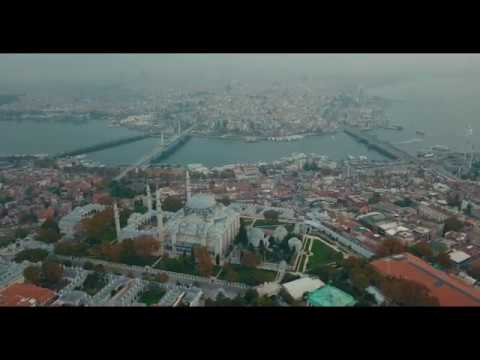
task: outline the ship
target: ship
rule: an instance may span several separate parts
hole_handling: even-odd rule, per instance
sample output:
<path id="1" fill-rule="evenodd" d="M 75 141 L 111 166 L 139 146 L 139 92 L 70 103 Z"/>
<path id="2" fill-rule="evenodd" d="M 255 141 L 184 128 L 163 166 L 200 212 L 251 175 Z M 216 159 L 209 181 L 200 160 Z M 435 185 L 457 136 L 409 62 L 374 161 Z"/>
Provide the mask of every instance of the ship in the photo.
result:
<path id="1" fill-rule="evenodd" d="M 451 150 L 446 146 L 442 145 L 436 145 L 432 147 L 432 150 L 441 151 L 447 151 Z"/>
<path id="2" fill-rule="evenodd" d="M 416 134 L 423 136 L 425 135 L 425 132 L 420 130 L 418 130 L 417 129 Z"/>
<path id="3" fill-rule="evenodd" d="M 395 130 L 399 131 L 403 130 L 403 126 L 399 125 L 389 125 L 391 126 L 387 126 L 386 129 Z"/>

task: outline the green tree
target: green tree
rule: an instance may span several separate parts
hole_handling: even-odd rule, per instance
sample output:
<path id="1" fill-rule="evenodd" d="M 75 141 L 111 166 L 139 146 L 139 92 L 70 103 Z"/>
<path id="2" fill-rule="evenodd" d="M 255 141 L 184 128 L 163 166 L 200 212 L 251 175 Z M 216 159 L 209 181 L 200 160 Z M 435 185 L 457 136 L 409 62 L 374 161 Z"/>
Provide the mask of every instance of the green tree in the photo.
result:
<path id="1" fill-rule="evenodd" d="M 34 263 L 42 261 L 49 255 L 48 251 L 41 249 L 36 248 L 38 249 L 26 249 L 16 254 L 15 259 L 14 257 L 15 262 L 18 262 L 29 261 Z"/>
<path id="2" fill-rule="evenodd" d="M 462 230 L 464 226 L 463 222 L 458 219 L 458 218 L 454 216 L 445 220 L 444 227 L 444 234 L 450 231 L 453 231 L 458 232 Z"/>
<path id="3" fill-rule="evenodd" d="M 175 196 L 168 196 L 162 203 L 162 209 L 165 211 L 175 212 L 179 210 L 183 207 L 183 203 L 181 199 L 179 197 Z"/>
<path id="4" fill-rule="evenodd" d="M 274 210 L 268 210 L 263 213 L 265 219 L 276 222 L 278 220 L 280 213 Z"/>

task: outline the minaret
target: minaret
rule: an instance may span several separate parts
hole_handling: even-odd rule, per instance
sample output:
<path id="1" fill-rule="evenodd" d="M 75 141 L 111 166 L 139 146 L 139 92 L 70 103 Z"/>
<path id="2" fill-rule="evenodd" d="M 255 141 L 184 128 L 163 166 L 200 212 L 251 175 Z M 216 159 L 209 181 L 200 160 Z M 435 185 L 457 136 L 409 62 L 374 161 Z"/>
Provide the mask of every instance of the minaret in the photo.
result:
<path id="1" fill-rule="evenodd" d="M 120 226 L 119 213 L 117 203 L 115 202 L 113 206 L 114 210 L 114 215 L 115 225 L 117 240 L 120 241 L 120 234 L 121 230 Z"/>
<path id="2" fill-rule="evenodd" d="M 181 123 L 179 120 L 178 125 L 178 134 L 180 137 L 181 131 Z"/>
<path id="3" fill-rule="evenodd" d="M 164 146 L 164 133 L 162 130 L 161 137 L 161 146 Z"/>
<path id="4" fill-rule="evenodd" d="M 191 196 L 191 190 L 190 183 L 190 179 L 188 169 L 186 172 L 186 176 L 185 193 L 186 201 L 189 201 Z"/>
<path id="5" fill-rule="evenodd" d="M 146 187 L 147 197 L 147 201 L 148 211 L 151 212 L 152 210 L 152 199 L 150 187 L 148 183 L 148 181 Z"/>
<path id="6" fill-rule="evenodd" d="M 156 191 L 156 206 L 157 228 L 158 240 L 160 243 L 160 255 L 163 255 L 164 247 L 164 241 L 165 237 L 164 235 L 163 218 L 163 214 L 161 206 L 160 195 L 160 191 L 158 188 Z"/>

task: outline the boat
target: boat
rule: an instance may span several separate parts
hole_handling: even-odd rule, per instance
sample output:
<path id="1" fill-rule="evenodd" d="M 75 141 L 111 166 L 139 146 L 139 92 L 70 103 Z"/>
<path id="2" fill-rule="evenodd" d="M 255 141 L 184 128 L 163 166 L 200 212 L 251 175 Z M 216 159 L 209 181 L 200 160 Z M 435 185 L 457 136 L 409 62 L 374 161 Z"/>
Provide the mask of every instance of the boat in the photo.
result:
<path id="1" fill-rule="evenodd" d="M 419 135 L 420 135 L 424 136 L 425 134 L 425 132 L 420 130 L 418 130 L 415 132 Z"/>
<path id="2" fill-rule="evenodd" d="M 432 150 L 441 151 L 447 151 L 451 150 L 446 146 L 442 145 L 436 145 L 432 147 Z"/>

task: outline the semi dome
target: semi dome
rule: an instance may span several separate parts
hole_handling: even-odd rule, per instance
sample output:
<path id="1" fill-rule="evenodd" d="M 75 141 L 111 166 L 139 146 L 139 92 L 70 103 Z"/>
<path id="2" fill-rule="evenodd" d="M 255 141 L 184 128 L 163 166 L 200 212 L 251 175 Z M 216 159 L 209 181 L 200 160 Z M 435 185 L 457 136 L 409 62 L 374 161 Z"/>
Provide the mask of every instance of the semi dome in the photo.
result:
<path id="1" fill-rule="evenodd" d="M 207 194 L 196 194 L 191 197 L 188 201 L 186 205 L 186 207 L 191 209 L 194 210 L 201 210 L 211 208 L 215 206 L 216 202 L 215 198 L 211 195 Z"/>

